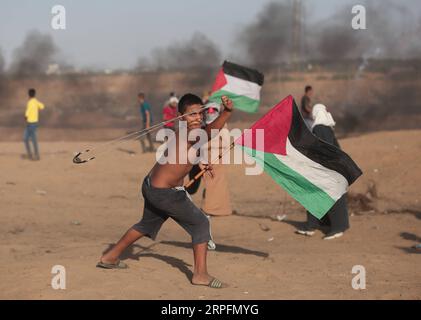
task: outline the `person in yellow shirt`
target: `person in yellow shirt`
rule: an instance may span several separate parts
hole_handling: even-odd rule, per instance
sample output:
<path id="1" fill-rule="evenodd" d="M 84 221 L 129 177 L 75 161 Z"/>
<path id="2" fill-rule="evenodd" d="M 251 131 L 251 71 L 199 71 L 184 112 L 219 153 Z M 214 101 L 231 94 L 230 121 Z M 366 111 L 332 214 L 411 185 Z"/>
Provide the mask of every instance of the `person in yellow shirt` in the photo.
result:
<path id="1" fill-rule="evenodd" d="M 26 109 L 25 116 L 27 124 L 24 134 L 24 141 L 27 153 L 28 158 L 32 160 L 40 160 L 37 138 L 36 132 L 37 130 L 39 118 L 39 110 L 44 109 L 44 104 L 39 101 L 35 98 L 36 94 L 36 90 L 32 88 L 28 92 L 29 98 Z M 29 143 L 31 139 L 33 145 L 34 153 L 31 152 L 30 143 Z"/>

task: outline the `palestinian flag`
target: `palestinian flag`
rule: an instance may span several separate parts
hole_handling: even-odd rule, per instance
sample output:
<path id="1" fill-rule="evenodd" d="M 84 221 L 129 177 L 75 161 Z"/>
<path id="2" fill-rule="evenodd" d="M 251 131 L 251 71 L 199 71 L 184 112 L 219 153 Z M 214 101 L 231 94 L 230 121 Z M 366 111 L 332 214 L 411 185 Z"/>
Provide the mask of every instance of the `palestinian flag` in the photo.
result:
<path id="1" fill-rule="evenodd" d="M 259 165 L 263 167 L 265 171 L 295 199 L 317 218 L 321 219 L 342 195 L 346 193 L 347 189 L 362 173 L 360 169 L 348 155 L 336 147 L 319 139 L 310 132 L 304 122 L 292 96 L 288 96 L 273 108 L 247 131 L 234 142 L 242 146 L 247 154 L 253 157 Z M 259 135 L 257 129 L 264 129 L 264 143 L 255 142 Z"/>
<path id="2" fill-rule="evenodd" d="M 223 95 L 227 96 L 233 100 L 236 109 L 252 113 L 257 111 L 260 103 L 260 93 L 264 80 L 264 76 L 260 72 L 230 62 L 224 61 L 222 67 L 218 73 L 212 89 L 212 93 L 209 99 L 211 101 L 219 104 Z"/>

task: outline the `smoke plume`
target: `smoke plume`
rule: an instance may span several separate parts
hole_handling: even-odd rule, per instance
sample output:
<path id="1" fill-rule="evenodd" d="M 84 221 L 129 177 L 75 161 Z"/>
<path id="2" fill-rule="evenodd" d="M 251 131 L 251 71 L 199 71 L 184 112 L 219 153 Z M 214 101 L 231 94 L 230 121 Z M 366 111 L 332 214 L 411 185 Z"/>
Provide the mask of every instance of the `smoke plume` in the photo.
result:
<path id="1" fill-rule="evenodd" d="M 348 4 L 339 9 L 326 19 L 314 22 L 311 15 L 314 11 L 308 3 L 302 2 L 303 7 L 300 11 L 290 2 L 274 2 L 267 4 L 257 16 L 255 21 L 244 28 L 236 37 L 242 52 L 245 52 L 245 60 L 250 64 L 261 66 L 279 65 L 284 62 L 290 62 L 295 53 L 299 56 L 298 60 L 339 60 L 363 58 L 380 58 L 405 59 L 418 57 L 421 52 L 421 17 L 416 15 L 416 11 L 403 3 L 398 3 L 386 0 L 372 0 L 361 3 L 366 7 L 366 30 L 353 30 L 351 24 L 354 15 L 351 11 L 353 4 Z"/>
<path id="2" fill-rule="evenodd" d="M 250 64 L 258 66 L 264 66 L 279 63 L 286 60 L 290 52 L 291 42 L 291 36 L 293 21 L 293 9 L 291 5 L 283 3 L 272 2 L 266 5 L 258 15 L 256 21 L 248 26 L 239 34 L 238 39 L 240 47 L 245 49 L 247 58 Z"/>
<path id="3" fill-rule="evenodd" d="M 22 45 L 15 50 L 14 54 L 14 58 L 11 65 L 11 73 L 18 75 L 34 75 L 45 74 L 49 64 L 53 63 L 56 54 L 58 50 L 50 35 L 40 33 L 39 31 L 31 31 L 26 37 Z"/>
<path id="4" fill-rule="evenodd" d="M 421 30 L 421 24 L 411 9 L 401 4 L 384 0 L 382 1 L 370 1 L 363 5 L 366 7 L 366 30 L 354 30 L 351 26 L 351 21 L 353 17 L 351 10 L 352 5 L 348 5 L 339 10 L 327 19 L 305 28 L 312 31 L 307 35 L 306 41 L 310 50 L 309 56 L 314 59 L 335 60 L 362 58 L 385 58 L 402 59 L 413 58 L 420 52 L 421 44 L 421 39 L 418 35 Z"/>
<path id="5" fill-rule="evenodd" d="M 175 43 L 163 48 L 157 48 L 153 50 L 151 60 L 143 58 L 139 59 L 138 66 L 139 68 L 143 69 L 150 65 L 154 68 L 159 69 L 177 69 L 200 68 L 200 69 L 219 66 L 221 57 L 220 51 L 216 45 L 208 38 L 204 34 L 196 32 L 198 33 L 193 34 L 192 38 L 184 42 Z"/>

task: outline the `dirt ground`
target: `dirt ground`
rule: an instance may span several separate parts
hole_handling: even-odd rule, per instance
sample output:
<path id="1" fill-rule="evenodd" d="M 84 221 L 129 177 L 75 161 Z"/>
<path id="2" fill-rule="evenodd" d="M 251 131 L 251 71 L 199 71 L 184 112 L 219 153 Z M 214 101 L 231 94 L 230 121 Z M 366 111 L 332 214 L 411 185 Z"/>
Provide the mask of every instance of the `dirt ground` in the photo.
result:
<path id="1" fill-rule="evenodd" d="M 331 241 L 322 240 L 322 232 L 310 238 L 294 234 L 296 226 L 305 219 L 304 211 L 266 175 L 246 176 L 242 165 L 230 165 L 228 171 L 232 201 L 238 215 L 212 219 L 212 230 L 218 250 L 208 253 L 209 272 L 229 284 L 230 288 L 218 290 L 190 285 L 193 260 L 188 236 L 176 223 L 169 221 L 164 225 L 156 242 L 142 238 L 122 257 L 129 266 L 128 270 L 106 270 L 94 268 L 102 252 L 119 239 L 122 233 L 141 218 L 143 201 L 139 189 L 142 179 L 154 162 L 154 154 L 141 155 L 139 144 L 132 141 L 111 149 L 86 165 L 74 165 L 71 160 L 75 151 L 88 147 L 89 142 L 45 142 L 41 127 L 41 161 L 37 162 L 21 159 L 23 144 L 19 142 L 0 142 L 0 298 L 5 299 L 421 299 L 421 254 L 410 247 L 421 241 L 421 163 L 421 131 L 380 132 L 341 140 L 341 145 L 361 167 L 365 174 L 350 189 L 351 194 L 368 196 L 374 209 L 364 210 L 352 209 L 350 218 L 351 228 L 342 238 Z M 66 267 L 66 290 L 54 290 L 51 286 L 52 275 L 51 270 L 55 264 Z M 354 265 L 365 266 L 367 283 L 365 290 L 354 290 L 350 284 L 354 276 L 351 272 Z M 287 214 L 287 219 L 281 222 L 266 217 Z M 374 184 L 377 191 L 368 194 L 369 186 Z M 193 199 L 200 205 L 200 190 Z"/>

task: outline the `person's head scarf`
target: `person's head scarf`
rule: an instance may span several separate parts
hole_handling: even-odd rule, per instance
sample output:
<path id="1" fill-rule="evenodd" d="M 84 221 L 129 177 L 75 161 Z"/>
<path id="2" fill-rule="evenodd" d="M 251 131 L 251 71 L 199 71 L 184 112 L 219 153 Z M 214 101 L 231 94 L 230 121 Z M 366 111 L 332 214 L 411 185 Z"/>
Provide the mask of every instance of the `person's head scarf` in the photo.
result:
<path id="1" fill-rule="evenodd" d="M 327 112 L 326 107 L 325 105 L 321 104 L 317 104 L 313 106 L 312 111 L 312 116 L 314 120 L 313 124 L 312 125 L 312 130 L 315 126 L 319 125 L 322 125 L 331 127 L 335 126 L 335 122 L 332 117 L 331 113 Z"/>

